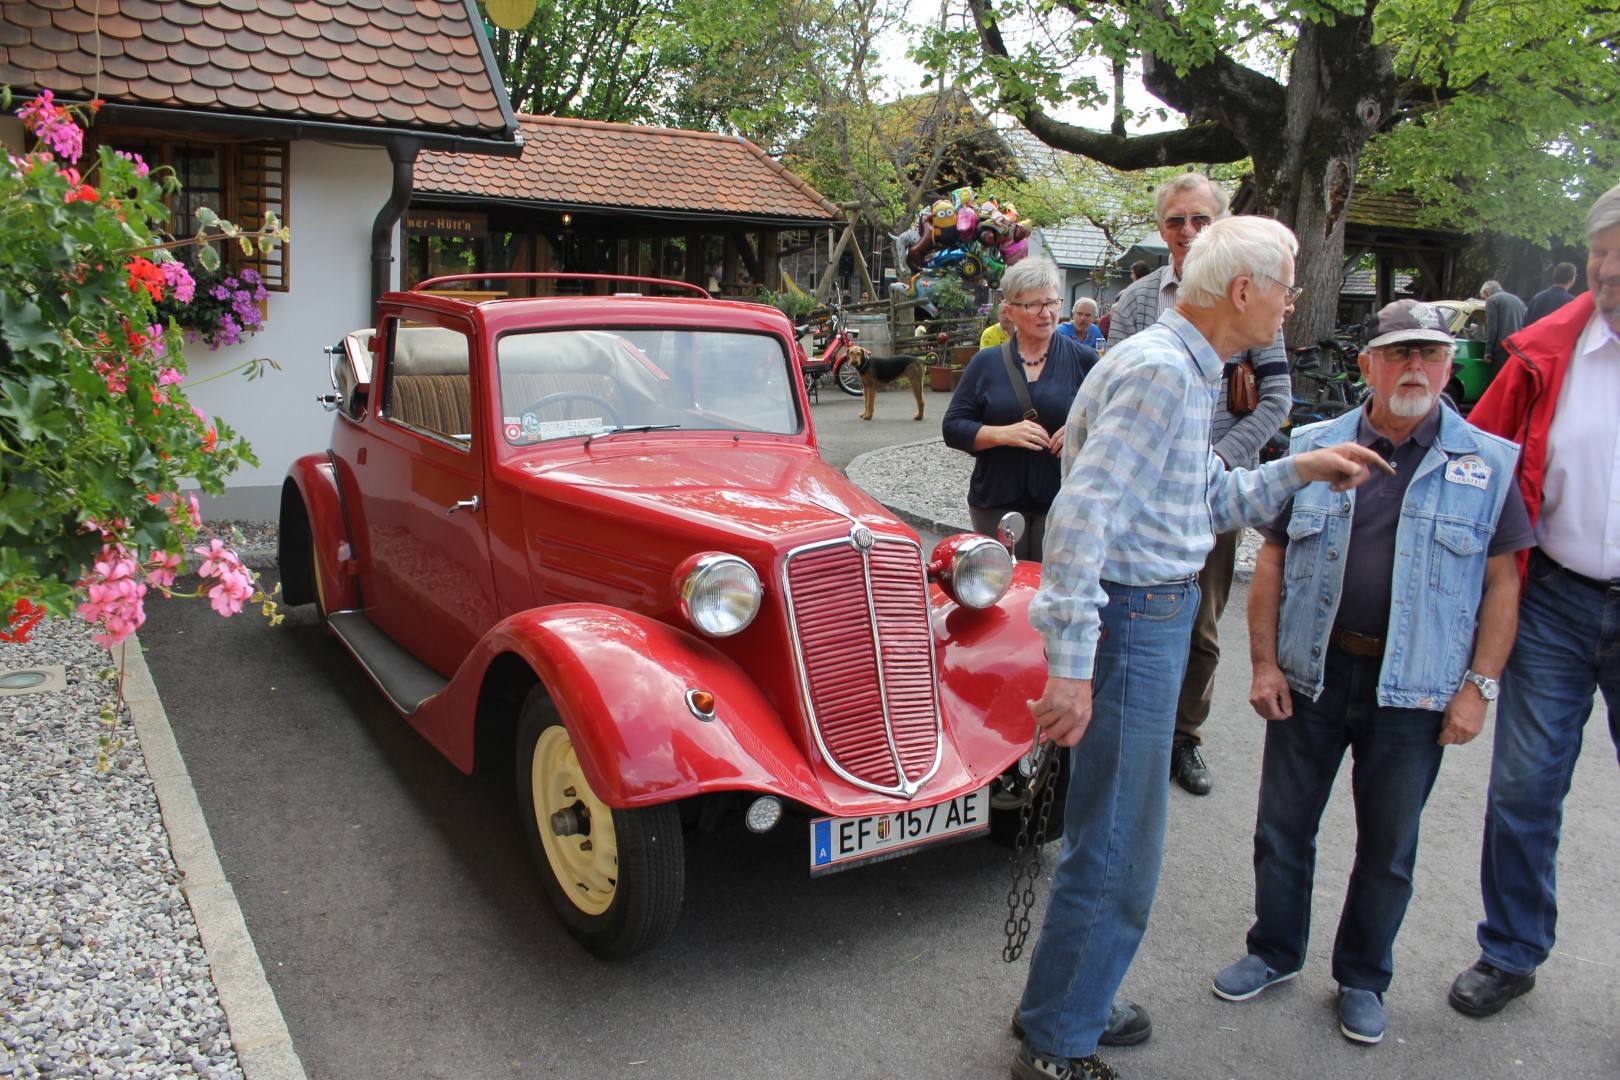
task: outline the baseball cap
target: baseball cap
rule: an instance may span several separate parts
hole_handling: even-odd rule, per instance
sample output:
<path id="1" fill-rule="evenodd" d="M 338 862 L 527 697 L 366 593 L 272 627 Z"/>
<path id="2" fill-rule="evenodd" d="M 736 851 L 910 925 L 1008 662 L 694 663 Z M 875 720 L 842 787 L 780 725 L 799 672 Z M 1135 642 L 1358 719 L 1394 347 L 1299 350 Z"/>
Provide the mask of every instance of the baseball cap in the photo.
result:
<path id="1" fill-rule="evenodd" d="M 1400 342 L 1431 342 L 1452 343 L 1455 338 L 1447 331 L 1440 310 L 1433 305 L 1410 299 L 1402 299 L 1387 305 L 1367 321 L 1366 332 L 1368 348 L 1376 348 Z"/>

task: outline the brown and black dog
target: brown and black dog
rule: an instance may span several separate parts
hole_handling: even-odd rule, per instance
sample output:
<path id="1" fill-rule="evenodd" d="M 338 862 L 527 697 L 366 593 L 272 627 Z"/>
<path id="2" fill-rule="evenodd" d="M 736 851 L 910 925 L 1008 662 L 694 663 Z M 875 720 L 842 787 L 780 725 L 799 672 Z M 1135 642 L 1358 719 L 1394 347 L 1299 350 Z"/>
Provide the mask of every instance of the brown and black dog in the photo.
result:
<path id="1" fill-rule="evenodd" d="M 907 355 L 884 357 L 873 356 L 866 347 L 852 345 L 849 350 L 849 362 L 859 374 L 863 388 L 864 408 L 861 419 L 870 420 L 873 416 L 876 394 L 880 385 L 886 385 L 902 377 L 906 378 L 916 399 L 916 413 L 914 420 L 921 421 L 924 415 L 923 384 L 926 374 L 926 364 L 920 357 Z"/>

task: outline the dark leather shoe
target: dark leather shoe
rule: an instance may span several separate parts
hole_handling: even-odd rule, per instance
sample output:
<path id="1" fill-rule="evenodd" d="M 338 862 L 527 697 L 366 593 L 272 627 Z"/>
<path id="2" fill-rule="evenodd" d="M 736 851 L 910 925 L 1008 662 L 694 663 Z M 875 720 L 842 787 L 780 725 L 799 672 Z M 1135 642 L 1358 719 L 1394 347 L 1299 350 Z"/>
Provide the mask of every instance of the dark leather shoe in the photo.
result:
<path id="1" fill-rule="evenodd" d="M 1144 1006 L 1120 997 L 1112 1006 L 1108 1024 L 1098 1041 L 1100 1046 L 1121 1047 L 1137 1046 L 1151 1038 L 1153 1029 L 1152 1018 Z M 1023 1040 L 1025 1034 L 1016 1009 L 1010 1025 L 1014 1036 Z"/>
<path id="2" fill-rule="evenodd" d="M 1448 997 L 1449 1003 L 1458 1011 L 1473 1017 L 1486 1017 L 1496 1014 L 1510 1001 L 1531 991 L 1535 987 L 1536 977 L 1534 973 L 1519 975 L 1508 973 L 1481 959 L 1454 979 Z"/>
<path id="3" fill-rule="evenodd" d="M 1172 749 L 1171 778 L 1178 782 L 1185 790 L 1194 795 L 1207 795 L 1213 788 L 1212 773 L 1202 757 L 1198 743 L 1183 739 L 1175 742 Z"/>

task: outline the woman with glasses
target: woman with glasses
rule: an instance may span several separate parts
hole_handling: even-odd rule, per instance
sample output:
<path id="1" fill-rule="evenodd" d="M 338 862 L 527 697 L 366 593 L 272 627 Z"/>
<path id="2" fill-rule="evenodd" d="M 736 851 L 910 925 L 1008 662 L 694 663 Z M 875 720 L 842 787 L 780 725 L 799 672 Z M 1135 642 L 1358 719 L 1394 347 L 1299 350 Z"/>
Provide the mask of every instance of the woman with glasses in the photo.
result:
<path id="1" fill-rule="evenodd" d="M 1011 510 L 1023 513 L 1029 525 L 1014 552 L 1020 559 L 1041 560 L 1046 513 L 1060 485 L 1060 463 L 1066 416 L 1082 381 L 1098 361 L 1097 351 L 1056 332 L 1061 307 L 1062 272 L 1049 258 L 1029 257 L 1008 268 L 1002 280 L 1003 306 L 1013 326 L 1011 341 L 980 351 L 970 360 L 941 425 L 946 444 L 976 457 L 967 499 L 974 531 L 993 536 L 1000 517 Z M 1011 374 L 1006 357 L 1013 360 Z"/>

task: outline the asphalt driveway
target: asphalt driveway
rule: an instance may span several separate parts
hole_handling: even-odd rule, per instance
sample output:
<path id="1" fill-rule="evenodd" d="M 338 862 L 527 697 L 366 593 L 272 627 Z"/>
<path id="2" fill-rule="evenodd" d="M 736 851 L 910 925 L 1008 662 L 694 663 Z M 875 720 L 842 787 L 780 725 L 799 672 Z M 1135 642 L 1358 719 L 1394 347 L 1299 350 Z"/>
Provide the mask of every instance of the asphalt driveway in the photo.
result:
<path id="1" fill-rule="evenodd" d="M 463 777 L 402 722 L 306 607 L 272 630 L 250 614 L 222 622 L 201 604 L 154 603 L 140 638 L 224 864 L 308 1075 L 319 1080 L 384 1078 L 715 1077 L 871 1078 L 1004 1076 L 1014 1045 L 1006 1026 L 1026 969 L 1000 961 L 1009 867 L 1004 851 L 973 841 L 810 881 L 803 832 L 699 838 L 689 849 L 687 902 L 673 938 L 653 954 L 621 965 L 597 962 L 576 946 L 549 912 L 522 844 L 506 777 Z M 1562 864 L 1560 945 L 1532 995 L 1486 1022 L 1463 1018 L 1443 1003 L 1451 977 L 1474 958 L 1478 851 L 1489 744 L 1450 750 L 1426 816 L 1414 904 L 1397 947 L 1389 1040 L 1377 1048 L 1353 1046 L 1336 1032 L 1327 955 L 1354 843 L 1343 776 L 1324 825 L 1311 960 L 1299 981 L 1243 1006 L 1216 1000 L 1207 977 L 1239 954 L 1252 909 L 1250 851 L 1262 725 L 1247 708 L 1244 666 L 1222 669 L 1207 749 L 1218 787 L 1204 800 L 1173 789 L 1165 875 L 1146 942 L 1124 990 L 1153 1010 L 1157 1032 L 1147 1045 L 1110 1056 L 1128 1077 L 1620 1077 L 1620 919 L 1620 782 L 1603 712 L 1594 717 L 1568 806 Z M 871 426 L 854 419 L 860 403 L 831 392 L 817 408 L 818 428 L 831 445 L 840 426 L 898 441 L 934 436 L 946 396 L 929 396 L 930 419 L 919 425 L 888 399 Z M 1240 662 L 1245 591 L 1236 592 L 1222 633 Z"/>

